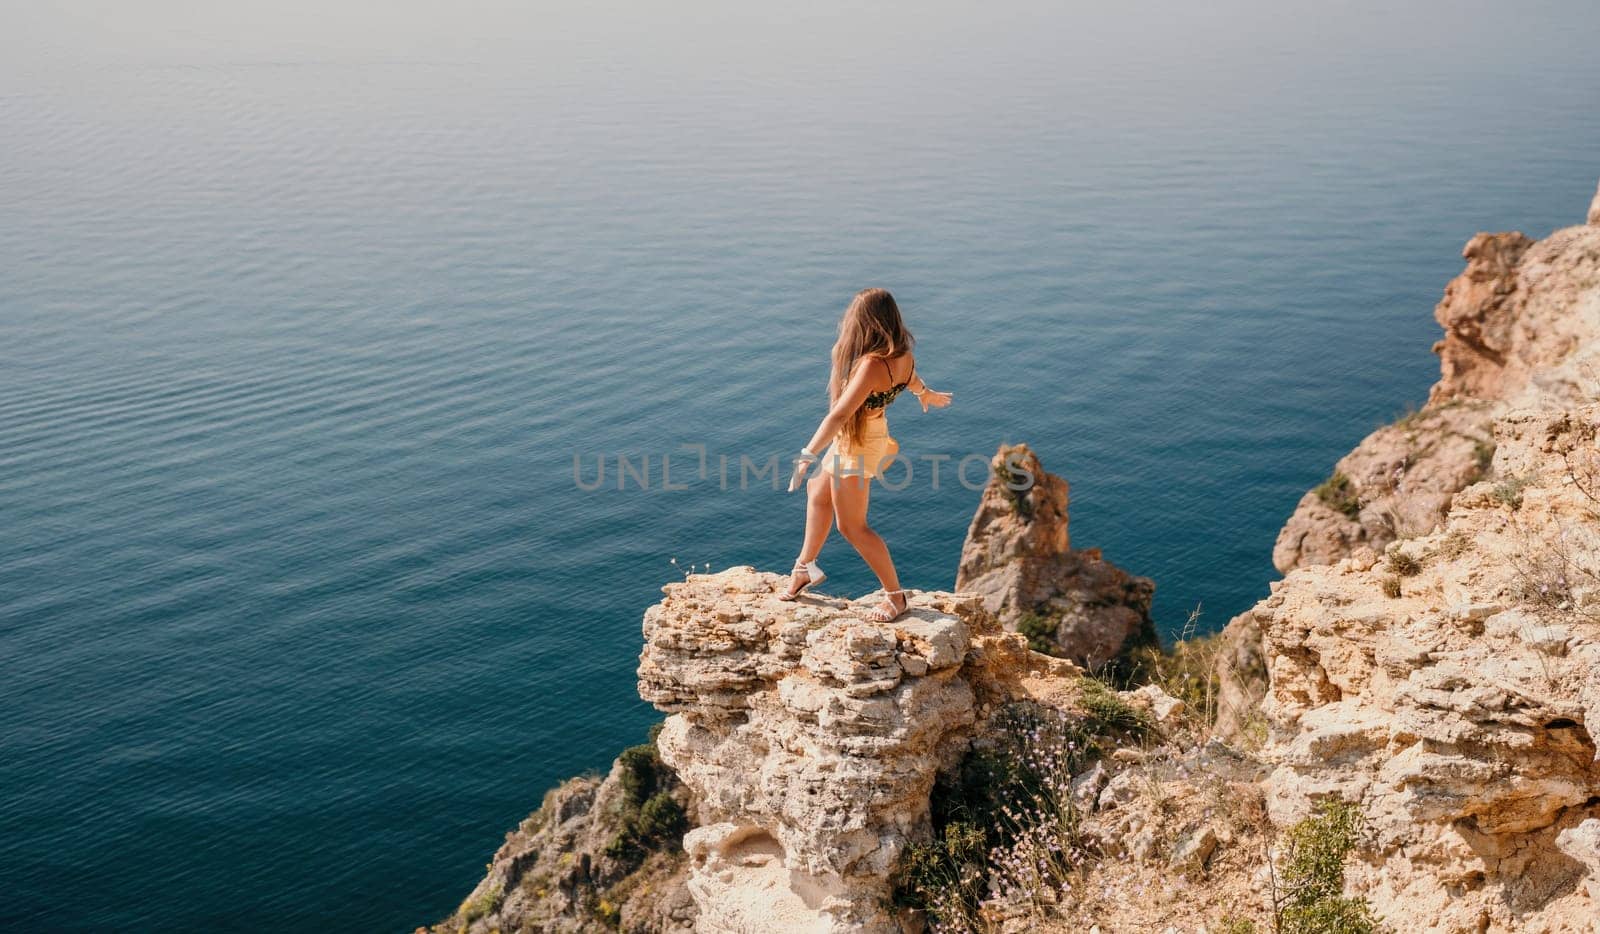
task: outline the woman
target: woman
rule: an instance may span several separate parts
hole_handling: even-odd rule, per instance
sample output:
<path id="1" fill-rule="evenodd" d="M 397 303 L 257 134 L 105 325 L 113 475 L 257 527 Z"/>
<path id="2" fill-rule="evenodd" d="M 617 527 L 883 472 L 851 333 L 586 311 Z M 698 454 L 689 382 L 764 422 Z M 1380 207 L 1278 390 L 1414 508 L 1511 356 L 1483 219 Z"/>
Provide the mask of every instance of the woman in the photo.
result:
<path id="1" fill-rule="evenodd" d="M 948 406 L 952 395 L 931 390 L 915 373 L 914 338 L 904 325 L 898 307 L 888 291 L 874 288 L 858 292 L 844 314 L 832 353 L 832 370 L 829 383 L 830 409 L 797 460 L 792 491 L 819 457 L 815 448 L 832 439 L 828 449 L 820 457 L 820 471 L 807 482 L 807 512 L 803 544 L 783 599 L 794 600 L 826 577 L 815 561 L 835 519 L 842 534 L 859 552 L 883 585 L 884 601 L 873 609 L 874 620 L 888 623 L 907 611 L 907 599 L 884 540 L 866 523 L 871 479 L 881 474 L 899 448 L 888 433 L 885 411 L 902 390 L 909 388 L 926 410 Z"/>

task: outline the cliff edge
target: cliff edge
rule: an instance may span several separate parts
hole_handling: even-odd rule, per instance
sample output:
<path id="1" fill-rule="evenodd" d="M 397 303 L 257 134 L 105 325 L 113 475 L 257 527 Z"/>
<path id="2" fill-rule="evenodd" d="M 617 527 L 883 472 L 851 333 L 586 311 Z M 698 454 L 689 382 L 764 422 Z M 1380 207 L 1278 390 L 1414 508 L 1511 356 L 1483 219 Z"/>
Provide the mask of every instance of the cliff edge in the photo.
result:
<path id="1" fill-rule="evenodd" d="M 1561 408 L 1592 396 L 1600 377 L 1600 295 L 1594 287 L 1600 272 L 1600 225 L 1591 219 L 1589 225 L 1566 228 L 1536 242 L 1518 232 L 1476 234 L 1463 248 L 1467 268 L 1447 285 L 1434 313 L 1445 334 L 1432 348 L 1441 358 L 1441 375 L 1421 409 L 1373 432 L 1336 464 L 1328 480 L 1304 496 L 1282 529 L 1273 550 L 1273 563 L 1284 574 L 1298 567 L 1332 563 L 1364 547 L 1380 550 L 1395 540 L 1429 534 L 1442 523 L 1454 494 L 1488 475 L 1494 452 L 1493 425 L 1501 415 L 1520 408 Z"/>
<path id="2" fill-rule="evenodd" d="M 973 599 L 918 591 L 907 615 L 887 625 L 868 621 L 869 604 L 812 596 L 799 605 L 780 601 L 784 577 L 738 568 L 667 586 L 665 599 L 647 612 L 639 675 L 641 696 L 669 714 L 659 740 L 663 760 L 675 768 L 693 795 L 695 828 L 685 836 L 690 890 L 698 906 L 701 931 L 899 931 L 891 907 L 894 875 L 908 844 L 927 835 L 935 775 L 958 762 L 978 720 L 995 704 L 1023 692 L 1022 680 L 1040 674 L 1072 675 L 1072 666 L 1028 652 L 1020 636 L 1002 632 Z"/>

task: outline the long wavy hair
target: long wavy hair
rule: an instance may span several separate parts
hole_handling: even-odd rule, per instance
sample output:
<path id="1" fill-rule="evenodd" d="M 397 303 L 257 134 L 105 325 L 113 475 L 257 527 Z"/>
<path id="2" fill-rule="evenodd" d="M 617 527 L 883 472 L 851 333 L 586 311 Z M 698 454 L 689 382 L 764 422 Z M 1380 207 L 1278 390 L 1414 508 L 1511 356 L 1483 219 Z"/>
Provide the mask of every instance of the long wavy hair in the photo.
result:
<path id="1" fill-rule="evenodd" d="M 832 368 L 829 383 L 830 405 L 839 399 L 856 365 L 866 356 L 898 357 L 911 351 L 915 342 L 913 335 L 905 326 L 895 300 L 887 290 L 880 288 L 868 288 L 857 293 L 841 318 L 838 337 L 832 351 Z M 853 443 L 861 441 L 866 417 L 866 409 L 863 405 L 854 412 L 845 426 L 846 437 Z"/>

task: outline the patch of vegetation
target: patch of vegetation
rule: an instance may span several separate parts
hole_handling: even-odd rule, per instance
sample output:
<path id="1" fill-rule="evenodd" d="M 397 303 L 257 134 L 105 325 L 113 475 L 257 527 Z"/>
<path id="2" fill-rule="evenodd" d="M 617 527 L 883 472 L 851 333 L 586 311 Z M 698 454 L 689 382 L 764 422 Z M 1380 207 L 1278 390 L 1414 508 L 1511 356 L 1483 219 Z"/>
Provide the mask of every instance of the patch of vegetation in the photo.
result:
<path id="1" fill-rule="evenodd" d="M 1407 577 L 1414 576 L 1421 572 L 1423 566 L 1421 560 L 1415 556 L 1399 548 L 1394 548 L 1387 553 L 1386 566 L 1391 573 L 1400 577 Z"/>
<path id="2" fill-rule="evenodd" d="M 978 826 L 966 821 L 954 821 L 944 825 L 943 834 L 930 843 L 913 843 L 902 855 L 900 867 L 901 878 L 896 890 L 896 904 L 925 911 L 938 923 L 949 924 L 974 913 L 984 894 L 987 875 L 984 865 L 989 851 L 987 836 Z"/>
<path id="3" fill-rule="evenodd" d="M 1153 683 L 1170 695 L 1184 702 L 1187 709 L 1199 715 L 1205 726 L 1215 721 L 1220 684 L 1216 669 L 1216 659 L 1221 647 L 1221 638 L 1219 634 L 1183 639 L 1175 643 L 1170 651 L 1148 645 L 1128 654 L 1127 663 L 1129 688 Z"/>
<path id="4" fill-rule="evenodd" d="M 1035 832 L 1042 815 L 1048 814 L 1057 826 L 1073 826 L 1074 818 L 1066 812 L 1065 789 L 1071 778 L 1100 753 L 1085 723 L 1048 708 L 1022 702 L 1004 708 L 994 718 L 993 744 L 971 750 L 955 771 L 939 774 L 930 801 L 933 842 L 914 844 L 903 853 L 897 877 L 895 903 L 924 910 L 937 929 L 966 930 L 974 927 L 981 901 L 990 894 L 993 852 L 1016 844 L 1019 838 Z"/>
<path id="5" fill-rule="evenodd" d="M 1340 471 L 1336 471 L 1326 480 L 1312 490 L 1322 502 L 1353 520 L 1359 517 L 1361 506 L 1359 495 L 1351 479 Z"/>
<path id="6" fill-rule="evenodd" d="M 1453 531 L 1440 540 L 1434 548 L 1433 553 L 1448 560 L 1452 560 L 1460 557 L 1471 550 L 1473 543 L 1470 537 L 1459 531 Z"/>
<path id="7" fill-rule="evenodd" d="M 1250 709 L 1239 729 L 1240 745 L 1246 752 L 1258 752 L 1264 748 L 1270 736 L 1269 723 L 1265 714 L 1260 709 L 1258 705 Z"/>
<path id="8" fill-rule="evenodd" d="M 1047 655 L 1059 655 L 1061 651 L 1060 645 L 1055 641 L 1056 624 L 1048 618 L 1035 613 L 1029 613 L 1020 618 L 1017 625 L 1017 632 L 1026 638 L 1030 649 Z"/>
<path id="9" fill-rule="evenodd" d="M 503 891 L 499 885 L 495 884 L 472 896 L 462 903 L 458 909 L 458 914 L 461 919 L 469 924 L 473 921 L 486 916 L 498 909 L 503 899 Z"/>
<path id="10" fill-rule="evenodd" d="M 673 793 L 677 785 L 676 774 L 660 758 L 655 742 L 660 728 L 659 724 L 652 728 L 649 742 L 626 749 L 619 757 L 622 794 L 619 817 L 620 829 L 605 849 L 605 855 L 630 867 L 638 866 L 650 853 L 677 847 L 688 826 L 687 815 Z"/>
<path id="11" fill-rule="evenodd" d="M 1392 575 L 1384 578 L 1381 585 L 1383 594 L 1390 599 L 1396 599 L 1400 597 L 1402 593 L 1400 577 Z"/>
<path id="12" fill-rule="evenodd" d="M 1319 803 L 1315 812 L 1289 829 L 1284 838 L 1285 849 L 1280 866 L 1272 871 L 1272 887 L 1274 930 L 1280 934 L 1375 934 L 1381 929 L 1366 900 L 1343 896 L 1346 857 L 1361 843 L 1365 830 L 1364 817 L 1356 805 L 1332 800 Z"/>
<path id="13" fill-rule="evenodd" d="M 992 473 L 1010 495 L 1013 509 L 1017 515 L 1028 521 L 1032 518 L 1033 504 L 1030 497 L 1031 485 L 1026 485 L 1030 479 L 1027 474 L 1015 471 L 1005 459 L 998 458 L 991 462 Z"/>
<path id="14" fill-rule="evenodd" d="M 1266 672 L 1235 672 L 1223 654 L 1229 648 L 1221 632 L 1203 636 L 1197 634 L 1201 611 L 1198 605 L 1189 615 L 1178 640 L 1170 650 L 1164 650 L 1157 639 L 1127 651 L 1110 682 L 1114 687 L 1129 689 L 1153 683 L 1171 696 L 1184 702 L 1187 725 L 1196 730 L 1208 729 L 1216 722 L 1219 712 L 1224 667 L 1243 682 Z"/>
<path id="15" fill-rule="evenodd" d="M 653 729 L 648 742 L 625 749 L 618 757 L 622 769 L 620 780 L 626 807 L 638 808 L 647 799 L 674 781 L 675 777 L 671 769 L 660 758 L 655 742 L 660 726 Z"/>
<path id="16" fill-rule="evenodd" d="M 1525 489 L 1532 484 L 1532 478 L 1528 476 L 1508 477 L 1497 483 L 1493 489 L 1492 494 L 1495 500 L 1515 511 L 1521 507 Z"/>
<path id="17" fill-rule="evenodd" d="M 615 930 L 621 928 L 621 907 L 602 897 L 594 900 L 590 907 L 592 913 L 604 925 Z"/>
<path id="18" fill-rule="evenodd" d="M 1132 706 L 1107 685 L 1093 678 L 1084 678 L 1081 682 L 1081 692 L 1079 700 L 1085 715 L 1085 726 L 1090 733 L 1099 736 L 1113 736 L 1124 735 L 1135 738 L 1143 737 L 1152 727 L 1145 713 Z"/>

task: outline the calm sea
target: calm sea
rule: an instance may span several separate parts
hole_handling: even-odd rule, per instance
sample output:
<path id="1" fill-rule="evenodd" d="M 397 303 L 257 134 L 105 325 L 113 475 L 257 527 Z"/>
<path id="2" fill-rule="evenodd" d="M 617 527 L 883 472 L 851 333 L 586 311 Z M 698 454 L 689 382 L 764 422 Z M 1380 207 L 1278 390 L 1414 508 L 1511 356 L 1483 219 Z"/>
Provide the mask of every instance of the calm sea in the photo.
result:
<path id="1" fill-rule="evenodd" d="M 831 329 L 852 292 L 869 284 L 892 288 L 920 339 L 921 370 L 957 404 L 927 417 L 906 399 L 890 418 L 907 453 L 961 456 L 1024 439 L 1072 483 L 1072 539 L 1158 582 L 1158 620 L 1169 635 L 1196 605 L 1213 629 L 1266 593 L 1273 536 L 1301 493 L 1364 433 L 1422 399 L 1436 374 L 1431 309 L 1473 231 L 1517 228 L 1537 236 L 1581 219 L 1600 172 L 1600 68 L 1591 52 L 1600 17 L 1593 3 L 1243 4 L 1016 5 L 903 4 L 861 12 L 828 3 L 780 13 L 728 2 L 520 10 L 502 3 L 10 4 L 0 49 L 0 926 L 6 929 L 396 931 L 443 916 L 472 885 L 499 839 L 559 778 L 604 766 L 656 718 L 632 690 L 641 613 L 689 563 L 784 568 L 796 552 L 803 503 L 766 487 L 720 490 L 717 456 L 765 458 L 799 448 L 819 417 Z M 874 515 L 911 587 L 949 587 L 976 494 L 954 481 L 952 460 L 942 481 L 875 493 Z M 651 457 L 651 490 L 579 490 L 572 464 Z M 859 596 L 876 585 L 837 538 L 823 554 L 835 592 Z M 682 445 L 705 445 L 714 473 L 700 481 Z M 660 489 L 663 453 L 687 489 Z"/>

